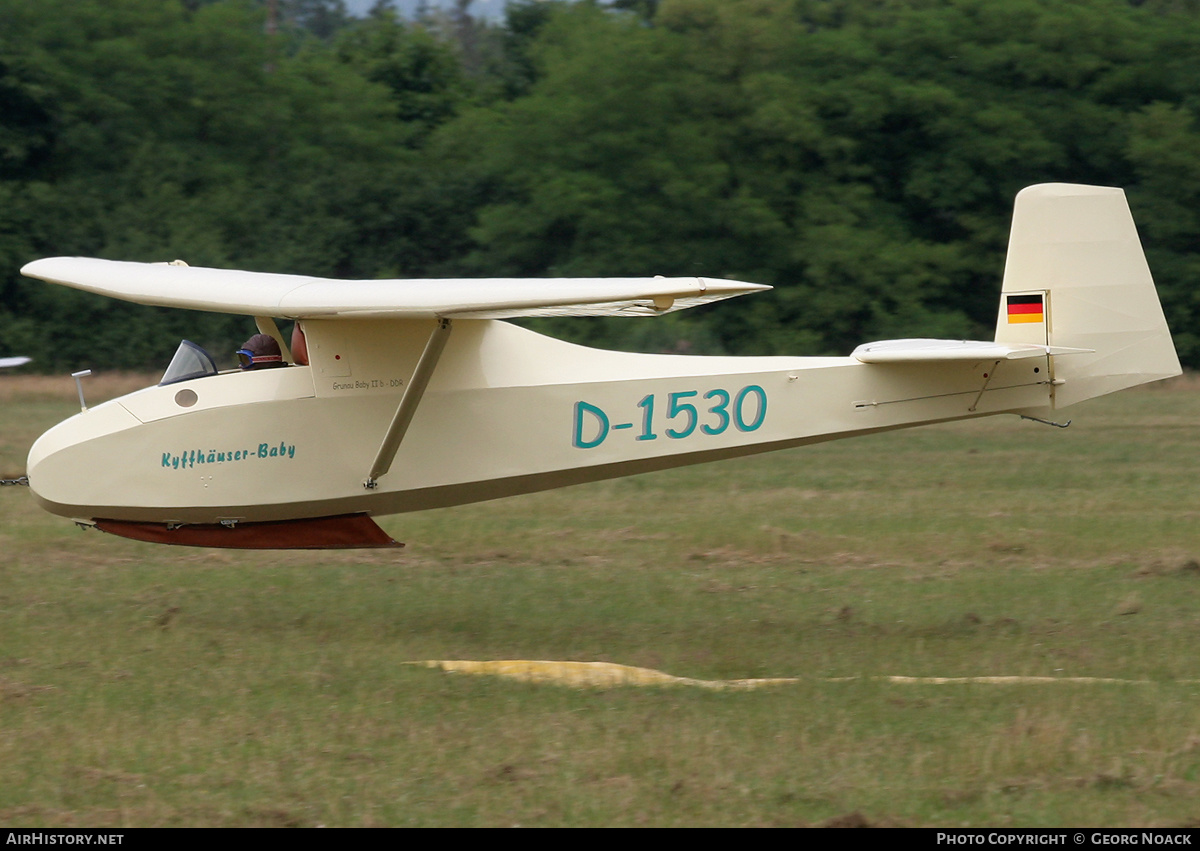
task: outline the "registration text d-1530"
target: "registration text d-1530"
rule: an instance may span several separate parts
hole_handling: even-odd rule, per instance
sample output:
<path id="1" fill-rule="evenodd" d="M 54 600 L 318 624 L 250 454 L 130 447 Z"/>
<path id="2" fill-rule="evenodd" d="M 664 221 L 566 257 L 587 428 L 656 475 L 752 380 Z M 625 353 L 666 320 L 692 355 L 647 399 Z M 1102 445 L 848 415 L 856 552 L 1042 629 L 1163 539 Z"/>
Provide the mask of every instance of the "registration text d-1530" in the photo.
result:
<path id="1" fill-rule="evenodd" d="M 583 450 L 599 447 L 614 431 L 630 430 L 638 441 L 654 440 L 664 436 L 669 439 L 683 439 L 698 434 L 713 436 L 722 434 L 731 426 L 742 432 L 753 432 L 762 426 L 767 414 L 767 394 L 760 385 L 748 385 L 734 394 L 722 389 L 712 389 L 702 394 L 697 389 L 667 393 L 664 401 L 660 395 L 647 394 L 634 406 L 641 411 L 636 421 L 614 423 L 607 412 L 598 406 L 582 400 L 575 403 L 572 430 L 572 445 Z M 659 411 L 665 426 L 660 432 Z"/>

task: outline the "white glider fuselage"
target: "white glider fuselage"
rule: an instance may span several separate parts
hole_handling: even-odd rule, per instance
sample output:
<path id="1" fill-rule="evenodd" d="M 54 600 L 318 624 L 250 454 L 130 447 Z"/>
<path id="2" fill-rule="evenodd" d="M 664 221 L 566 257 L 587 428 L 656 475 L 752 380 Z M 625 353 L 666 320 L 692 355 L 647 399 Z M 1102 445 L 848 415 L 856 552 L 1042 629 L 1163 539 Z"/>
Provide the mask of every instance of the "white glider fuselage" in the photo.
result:
<path id="1" fill-rule="evenodd" d="M 306 321 L 310 365 L 212 376 L 145 389 L 82 412 L 47 432 L 31 450 L 28 473 L 38 500 L 53 513 L 76 517 L 184 523 L 255 522 L 358 512 L 386 514 L 462 503 L 925 423 L 1050 406 L 1049 357 L 1002 361 L 869 365 L 852 358 L 716 357 L 632 354 L 579 347 L 494 320 L 458 320 L 394 461 L 372 490 L 363 484 L 435 322 L 398 320 L 373 322 Z"/>

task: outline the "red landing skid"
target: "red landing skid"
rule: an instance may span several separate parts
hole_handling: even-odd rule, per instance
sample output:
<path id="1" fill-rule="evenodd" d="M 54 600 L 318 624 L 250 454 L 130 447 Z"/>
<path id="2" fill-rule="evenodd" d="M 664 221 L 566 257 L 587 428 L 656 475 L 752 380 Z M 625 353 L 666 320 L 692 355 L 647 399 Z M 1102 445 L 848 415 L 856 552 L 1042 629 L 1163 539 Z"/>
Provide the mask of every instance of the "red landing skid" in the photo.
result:
<path id="1" fill-rule="evenodd" d="M 241 522 L 227 526 L 220 524 L 184 524 L 173 526 L 159 523 L 96 519 L 95 526 L 105 532 L 128 538 L 155 543 L 205 547 L 249 549 L 334 549 L 400 547 L 405 545 L 394 540 L 366 514 L 349 514 L 336 516 L 265 522 Z"/>

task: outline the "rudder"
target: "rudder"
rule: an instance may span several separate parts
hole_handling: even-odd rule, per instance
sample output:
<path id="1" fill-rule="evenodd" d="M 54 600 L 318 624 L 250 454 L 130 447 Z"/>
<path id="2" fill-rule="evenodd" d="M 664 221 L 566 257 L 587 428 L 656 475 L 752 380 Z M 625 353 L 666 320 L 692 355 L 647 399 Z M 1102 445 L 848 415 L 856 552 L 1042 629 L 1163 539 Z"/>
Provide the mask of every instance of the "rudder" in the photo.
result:
<path id="1" fill-rule="evenodd" d="M 1023 189 L 1016 198 L 995 340 L 1004 343 L 1026 343 L 1094 350 L 1088 353 L 1052 356 L 1052 405 L 1057 408 L 1125 388 L 1180 374 L 1180 366 L 1125 195 L 1122 189 L 1065 184 L 1041 184 Z"/>

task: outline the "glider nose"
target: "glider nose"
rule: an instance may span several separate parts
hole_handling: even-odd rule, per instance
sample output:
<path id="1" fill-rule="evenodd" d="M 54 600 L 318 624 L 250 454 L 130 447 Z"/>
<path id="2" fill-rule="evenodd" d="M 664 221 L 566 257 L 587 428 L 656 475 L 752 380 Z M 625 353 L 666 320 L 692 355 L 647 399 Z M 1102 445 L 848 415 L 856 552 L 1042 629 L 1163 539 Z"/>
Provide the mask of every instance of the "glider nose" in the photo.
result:
<path id="1" fill-rule="evenodd" d="M 120 482 L 129 477 L 130 459 L 115 445 L 108 443 L 113 437 L 138 425 L 139 421 L 119 404 L 109 403 L 84 411 L 53 427 L 36 440 L 29 452 L 26 469 L 31 490 L 36 500 L 48 511 L 61 516 L 91 518 L 96 507 L 110 503 L 120 490 Z"/>

